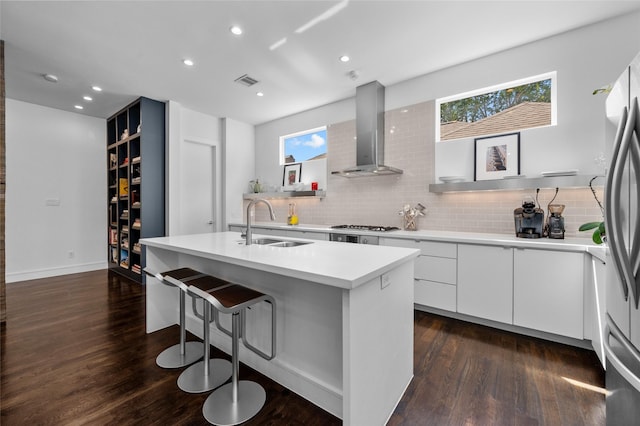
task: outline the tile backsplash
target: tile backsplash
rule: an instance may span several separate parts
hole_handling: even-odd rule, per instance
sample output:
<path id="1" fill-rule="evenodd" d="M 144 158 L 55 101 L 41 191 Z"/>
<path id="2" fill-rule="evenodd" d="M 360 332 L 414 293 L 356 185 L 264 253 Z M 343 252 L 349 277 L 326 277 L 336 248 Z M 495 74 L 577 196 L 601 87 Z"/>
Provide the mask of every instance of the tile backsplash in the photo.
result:
<path id="1" fill-rule="evenodd" d="M 434 102 L 426 102 L 385 112 L 386 139 L 384 164 L 404 170 L 402 175 L 351 178 L 329 175 L 325 199 L 281 199 L 271 200 L 276 212 L 278 223 L 286 222 L 288 203 L 296 202 L 300 224 L 316 224 L 321 225 L 352 224 L 402 226 L 402 218 L 398 213 L 405 204 L 415 205 L 421 203 L 428 208 L 426 215 L 418 219 L 418 230 L 440 230 L 510 234 L 514 233 L 513 211 L 522 204 L 523 197 L 536 195 L 535 189 L 510 191 L 484 191 L 437 194 L 428 192 L 429 183 L 436 183 L 435 170 L 435 133 L 433 128 Z M 578 227 L 585 222 L 602 220 L 601 211 L 589 188 L 560 189 L 554 203 L 567 205 L 564 212 L 566 237 L 589 237 L 591 234 L 578 232 Z M 327 162 L 328 172 L 354 166 L 356 162 L 355 120 L 329 125 L 327 135 L 328 149 Z M 556 189 L 541 189 L 538 198 L 540 206 L 547 212 L 547 205 L 554 195 Z M 256 212 L 256 221 L 269 221 L 267 210 L 259 207 Z M 603 199 L 602 186 L 595 188 L 599 199 Z M 598 178 L 597 183 L 601 185 L 604 180 Z"/>

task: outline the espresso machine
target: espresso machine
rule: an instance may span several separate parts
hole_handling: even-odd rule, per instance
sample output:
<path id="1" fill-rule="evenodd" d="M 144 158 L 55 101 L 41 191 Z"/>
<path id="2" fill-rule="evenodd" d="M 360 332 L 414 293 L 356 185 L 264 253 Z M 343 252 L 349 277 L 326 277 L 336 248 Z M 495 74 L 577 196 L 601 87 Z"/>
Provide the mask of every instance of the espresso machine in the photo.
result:
<path id="1" fill-rule="evenodd" d="M 548 206 L 549 216 L 547 220 L 548 238 L 557 239 L 564 239 L 565 228 L 564 227 L 564 219 L 561 215 L 566 205 L 560 204 L 549 204 Z"/>
<path id="2" fill-rule="evenodd" d="M 524 238 L 539 238 L 543 237 L 544 219 L 544 212 L 541 208 L 537 207 L 533 197 L 528 196 L 523 199 L 522 206 L 514 210 L 515 231 L 517 237 Z"/>

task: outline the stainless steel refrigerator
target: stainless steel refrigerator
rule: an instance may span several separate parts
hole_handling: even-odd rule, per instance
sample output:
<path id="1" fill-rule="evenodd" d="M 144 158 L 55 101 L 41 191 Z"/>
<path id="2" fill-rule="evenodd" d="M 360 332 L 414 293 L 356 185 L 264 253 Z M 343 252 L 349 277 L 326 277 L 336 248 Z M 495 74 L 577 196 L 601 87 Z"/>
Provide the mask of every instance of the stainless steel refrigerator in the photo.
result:
<path id="1" fill-rule="evenodd" d="M 640 290 L 640 229 L 638 205 L 640 186 L 638 181 L 640 177 L 640 108 L 638 100 L 640 96 L 640 55 L 638 55 L 627 68 L 613 86 L 606 103 L 607 119 L 607 140 L 610 162 L 607 173 L 605 192 L 605 225 L 608 248 L 606 263 L 607 273 L 606 298 L 607 316 L 604 344 L 606 363 L 606 409 L 607 425 L 629 425 L 640 424 L 640 312 L 639 308 Z"/>

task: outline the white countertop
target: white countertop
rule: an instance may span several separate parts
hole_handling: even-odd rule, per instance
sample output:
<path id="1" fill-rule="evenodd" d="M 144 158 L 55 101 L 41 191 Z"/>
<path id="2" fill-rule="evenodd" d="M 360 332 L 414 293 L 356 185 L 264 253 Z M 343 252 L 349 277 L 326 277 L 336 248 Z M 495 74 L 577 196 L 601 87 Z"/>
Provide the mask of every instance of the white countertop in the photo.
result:
<path id="1" fill-rule="evenodd" d="M 309 244 L 293 247 L 277 247 L 253 244 L 247 247 L 237 232 L 223 232 L 141 239 L 140 243 L 149 247 L 160 248 L 264 271 L 347 289 L 352 289 L 418 256 L 420 250 L 391 247 L 362 245 L 323 241 L 313 241 Z M 258 228 L 253 232 L 253 238 L 275 238 L 268 235 L 260 235 Z M 285 237 L 275 237 L 282 240 L 301 241 L 301 239 Z"/>
<path id="2" fill-rule="evenodd" d="M 392 238 L 473 244 L 495 245 L 525 248 L 532 248 L 552 250 L 586 252 L 599 254 L 604 248 L 593 243 L 589 236 L 584 238 L 575 238 L 555 239 L 543 238 L 533 239 L 519 238 L 512 234 L 481 233 L 427 230 L 407 231 L 401 230 L 381 232 L 347 229 L 333 229 L 327 225 L 289 225 L 281 223 L 267 222 L 260 222 L 252 225 L 254 232 L 259 232 L 260 228 L 278 229 L 296 231 L 304 231 L 328 233 L 336 233 L 356 235 L 373 235 L 383 238 Z M 231 226 L 245 226 L 247 225 L 238 223 Z"/>

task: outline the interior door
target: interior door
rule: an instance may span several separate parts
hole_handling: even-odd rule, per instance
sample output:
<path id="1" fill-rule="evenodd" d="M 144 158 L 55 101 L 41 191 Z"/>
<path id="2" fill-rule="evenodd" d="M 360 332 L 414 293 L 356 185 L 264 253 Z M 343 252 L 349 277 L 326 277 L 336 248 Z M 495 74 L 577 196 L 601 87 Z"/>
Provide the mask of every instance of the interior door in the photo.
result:
<path id="1" fill-rule="evenodd" d="M 211 232 L 216 231 L 215 202 L 215 184 L 216 150 L 215 146 L 193 141 L 185 140 L 181 151 L 180 218 L 180 233 L 185 234 L 191 234 Z"/>

